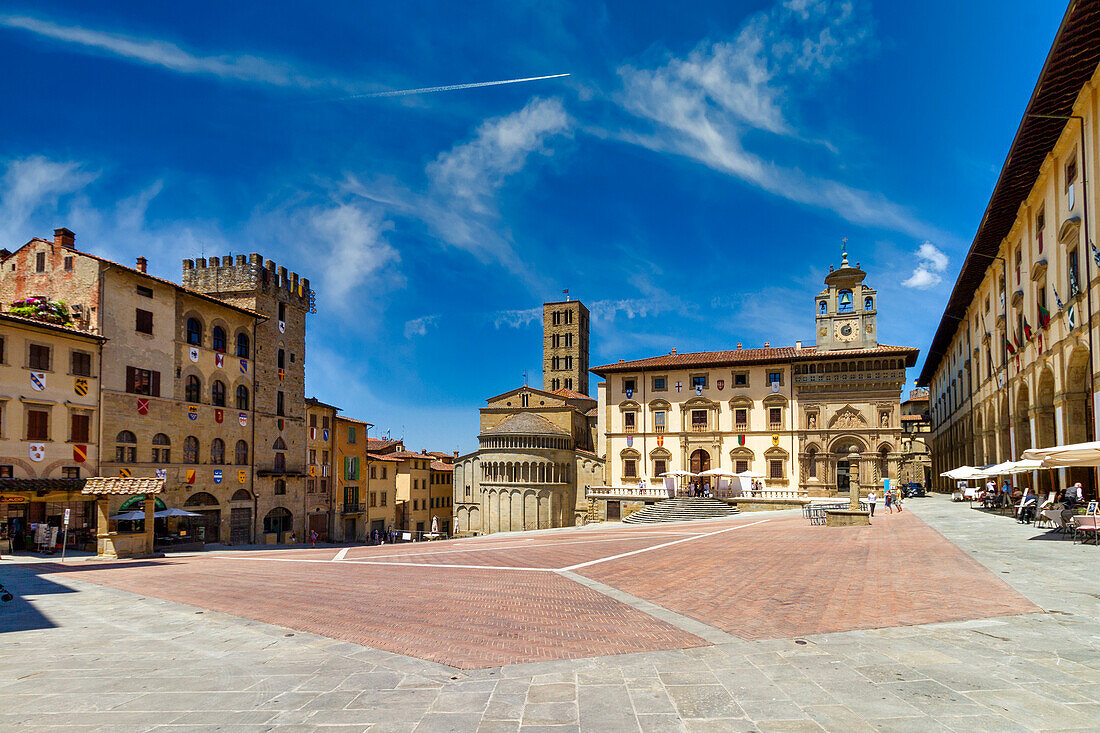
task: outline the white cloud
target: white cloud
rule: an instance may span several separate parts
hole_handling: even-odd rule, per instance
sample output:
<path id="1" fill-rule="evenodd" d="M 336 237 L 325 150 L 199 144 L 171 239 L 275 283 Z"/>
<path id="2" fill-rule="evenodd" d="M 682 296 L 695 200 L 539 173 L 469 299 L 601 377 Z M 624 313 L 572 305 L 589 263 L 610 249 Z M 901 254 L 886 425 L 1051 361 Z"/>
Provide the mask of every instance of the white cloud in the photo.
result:
<path id="1" fill-rule="evenodd" d="M 323 285 L 321 296 L 330 304 L 341 310 L 366 302 L 375 294 L 379 279 L 389 274 L 392 284 L 398 284 L 400 278 L 393 269 L 400 259 L 398 252 L 386 240 L 384 235 L 394 227 L 377 207 L 365 207 L 347 203 L 341 203 L 329 206 L 319 206 L 308 210 L 304 215 L 306 236 L 315 240 L 314 251 L 328 251 L 327 256 L 314 259 L 315 266 L 320 266 Z"/>
<path id="2" fill-rule="evenodd" d="M 503 326 L 513 328 L 522 328 L 541 321 L 543 312 L 541 307 L 535 308 L 499 311 L 493 315 L 492 319 L 495 327 L 499 329 Z"/>
<path id="3" fill-rule="evenodd" d="M 902 282 L 902 286 L 918 289 L 927 289 L 933 287 L 942 281 L 941 273 L 945 271 L 949 263 L 949 257 L 928 240 L 921 244 L 916 253 L 916 265 L 910 277 Z"/>
<path id="4" fill-rule="evenodd" d="M 625 65 L 618 70 L 624 86 L 617 99 L 622 108 L 650 125 L 648 130 L 629 129 L 619 135 L 622 139 L 655 151 L 683 156 L 792 201 L 828 210 L 853 223 L 889 228 L 919 236 L 929 234 L 930 228 L 883 196 L 776 164 L 746 149 L 747 133 L 754 130 L 800 139 L 804 136 L 788 118 L 784 106 L 812 89 L 816 80 L 848 62 L 871 37 L 871 28 L 864 14 L 858 13 L 852 0 L 787 0 L 749 18 L 732 41 L 702 42 L 684 58 L 671 57 L 662 67 L 647 69 Z"/>
<path id="5" fill-rule="evenodd" d="M 80 163 L 52 161 L 40 155 L 8 161 L 0 185 L 0 247 L 14 249 L 29 240 L 35 233 L 28 233 L 33 221 L 41 228 L 43 220 L 35 215 L 51 216 L 62 198 L 79 190 L 96 178 L 96 174 L 85 170 Z M 41 236 L 65 224 L 54 221 L 54 225 L 40 231 Z"/>
<path id="6" fill-rule="evenodd" d="M 404 334 L 407 339 L 415 335 L 420 336 L 426 335 L 429 329 L 435 324 L 438 319 L 438 315 L 430 315 L 406 321 L 404 328 Z"/>
<path id="7" fill-rule="evenodd" d="M 29 32 L 39 36 L 110 54 L 136 62 L 164 68 L 180 73 L 211 76 L 222 79 L 304 89 L 333 88 L 362 91 L 364 87 L 337 79 L 324 77 L 312 77 L 299 72 L 291 65 L 246 54 L 197 55 L 172 42 L 90 29 L 79 26 L 65 25 L 29 16 L 3 15 L 0 19 L 0 25 Z"/>
<path id="8" fill-rule="evenodd" d="M 442 153 L 426 167 L 427 190 L 420 194 L 401 186 L 380 182 L 366 184 L 351 176 L 344 185 L 347 190 L 371 201 L 387 205 L 407 216 L 423 221 L 443 243 L 467 251 L 481 261 L 502 263 L 515 272 L 521 272 L 520 262 L 507 231 L 501 231 L 497 194 L 513 178 L 523 170 L 533 155 L 548 157 L 553 155 L 552 139 L 570 134 L 572 123 L 560 99 L 545 99 L 534 97 L 519 111 L 483 122 L 472 139 Z"/>
<path id="9" fill-rule="evenodd" d="M 911 276 L 902 282 L 902 286 L 918 289 L 928 289 L 940 283 L 942 279 L 941 276 L 929 270 L 923 266 L 918 266 L 914 270 Z"/>

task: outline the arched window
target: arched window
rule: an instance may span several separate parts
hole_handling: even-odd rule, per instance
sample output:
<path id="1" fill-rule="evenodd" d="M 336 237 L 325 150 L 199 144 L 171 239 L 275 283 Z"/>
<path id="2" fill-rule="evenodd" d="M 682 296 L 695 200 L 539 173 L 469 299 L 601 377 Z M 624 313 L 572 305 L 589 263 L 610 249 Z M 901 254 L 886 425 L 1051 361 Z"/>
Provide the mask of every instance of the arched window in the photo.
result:
<path id="1" fill-rule="evenodd" d="M 237 386 L 236 395 L 236 408 L 240 410 L 245 410 L 249 409 L 249 392 L 247 387 L 243 385 Z"/>
<path id="2" fill-rule="evenodd" d="M 136 462 L 136 437 L 132 431 L 124 430 L 118 433 L 116 439 L 116 462 L 121 463 L 132 463 Z"/>
<path id="3" fill-rule="evenodd" d="M 191 375 L 187 377 L 185 384 L 185 400 L 189 402 L 196 403 L 200 403 L 201 387 L 201 383 L 198 377 Z"/>
<path id="4" fill-rule="evenodd" d="M 821 315 L 825 315 L 827 310 L 827 305 L 826 301 L 820 301 L 819 306 L 819 312 Z"/>
<path id="5" fill-rule="evenodd" d="M 236 355 L 241 358 L 249 358 L 249 337 L 243 333 L 238 333 L 236 339 Z"/>
<path id="6" fill-rule="evenodd" d="M 185 438 L 183 446 L 183 463 L 197 464 L 199 453 L 199 443 L 197 438 L 193 436 L 189 436 Z"/>
<path id="7" fill-rule="evenodd" d="M 274 495 L 286 495 L 286 484 L 285 480 L 281 479 L 276 479 L 274 486 Z"/>
<path id="8" fill-rule="evenodd" d="M 274 471 L 277 473 L 285 473 L 285 454 L 280 452 L 274 454 Z"/>
<path id="9" fill-rule="evenodd" d="M 226 402 L 226 388 L 224 383 L 219 380 L 215 380 L 212 386 L 212 401 L 215 406 L 225 406 Z"/>
<path id="10" fill-rule="evenodd" d="M 215 326 L 212 331 L 212 348 L 216 351 L 224 353 L 226 350 L 226 331 L 220 326 Z"/>
<path id="11" fill-rule="evenodd" d="M 210 463 L 219 465 L 225 463 L 225 445 L 223 440 L 219 438 L 215 438 L 211 444 L 211 456 Z"/>
<path id="12" fill-rule="evenodd" d="M 847 289 L 838 291 L 838 313 L 850 313 L 854 311 L 853 295 L 851 289 Z"/>
<path id="13" fill-rule="evenodd" d="M 807 451 L 807 474 L 808 478 L 817 478 L 817 449 L 812 447 Z"/>
<path id="14" fill-rule="evenodd" d="M 248 446 L 247 442 L 243 440 L 239 440 L 236 444 L 235 453 L 235 463 L 238 465 L 248 465 Z"/>
<path id="15" fill-rule="evenodd" d="M 287 450 L 286 445 L 282 437 L 278 437 L 273 445 L 273 450 Z"/>
<path id="16" fill-rule="evenodd" d="M 864 310 L 869 311 L 874 309 L 874 305 L 873 298 L 868 296 L 869 297 L 865 297 L 864 306 Z"/>
<path id="17" fill-rule="evenodd" d="M 192 317 L 187 319 L 186 326 L 186 339 L 188 344 L 199 346 L 202 341 L 202 327 L 198 319 Z"/>
<path id="18" fill-rule="evenodd" d="M 165 434 L 159 433 L 153 436 L 152 442 L 153 446 L 152 453 L 153 463 L 170 463 L 170 438 Z"/>
<path id="19" fill-rule="evenodd" d="M 279 348 L 277 354 L 277 367 L 281 369 L 285 367 L 285 351 L 283 348 Z"/>

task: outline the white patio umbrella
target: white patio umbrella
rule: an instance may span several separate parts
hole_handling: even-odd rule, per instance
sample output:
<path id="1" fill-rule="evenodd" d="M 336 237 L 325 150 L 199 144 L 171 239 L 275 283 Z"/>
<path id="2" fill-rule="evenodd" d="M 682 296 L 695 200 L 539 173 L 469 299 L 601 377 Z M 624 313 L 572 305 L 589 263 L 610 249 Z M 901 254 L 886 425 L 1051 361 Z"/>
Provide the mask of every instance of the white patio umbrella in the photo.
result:
<path id="1" fill-rule="evenodd" d="M 170 508 L 163 510 L 157 511 L 153 514 L 155 518 L 175 517 L 198 517 L 202 516 L 201 514 L 175 508 Z"/>
<path id="2" fill-rule="evenodd" d="M 1041 461 L 1044 467 L 1100 466 L 1100 441 L 1025 450 L 1023 454 L 1024 459 Z"/>
<path id="3" fill-rule="evenodd" d="M 740 472 L 732 475 L 737 477 L 744 478 L 763 478 L 767 477 L 764 474 L 750 470 Z"/>
<path id="4" fill-rule="evenodd" d="M 673 470 L 660 474 L 661 477 L 668 476 L 695 476 L 698 475 L 688 471 L 680 470 Z"/>
<path id="5" fill-rule="evenodd" d="M 962 466 L 940 474 L 943 476 L 955 480 L 968 480 L 983 479 L 995 474 L 990 474 L 985 471 L 969 466 Z"/>
<path id="6" fill-rule="evenodd" d="M 739 475 L 727 469 L 717 468 L 709 469 L 698 474 L 700 476 L 714 476 L 733 477 Z"/>

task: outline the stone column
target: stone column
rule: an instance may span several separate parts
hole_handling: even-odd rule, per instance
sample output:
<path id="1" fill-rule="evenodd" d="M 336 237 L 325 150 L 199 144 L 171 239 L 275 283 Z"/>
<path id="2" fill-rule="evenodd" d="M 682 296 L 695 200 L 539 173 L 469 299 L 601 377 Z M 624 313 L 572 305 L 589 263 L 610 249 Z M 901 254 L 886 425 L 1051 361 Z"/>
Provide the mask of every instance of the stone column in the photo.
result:
<path id="1" fill-rule="evenodd" d="M 152 555 L 154 550 L 154 528 L 155 496 L 152 494 L 146 494 L 144 502 L 145 517 L 144 528 L 143 549 L 142 554 L 147 555 Z"/>
<path id="2" fill-rule="evenodd" d="M 860 486 L 859 473 L 861 455 L 855 452 L 851 452 L 848 456 L 850 476 L 850 509 L 855 510 L 859 510 Z"/>
<path id="3" fill-rule="evenodd" d="M 101 557 L 115 557 L 116 555 L 109 536 L 109 497 L 100 495 L 96 497 L 97 523 L 97 554 Z"/>

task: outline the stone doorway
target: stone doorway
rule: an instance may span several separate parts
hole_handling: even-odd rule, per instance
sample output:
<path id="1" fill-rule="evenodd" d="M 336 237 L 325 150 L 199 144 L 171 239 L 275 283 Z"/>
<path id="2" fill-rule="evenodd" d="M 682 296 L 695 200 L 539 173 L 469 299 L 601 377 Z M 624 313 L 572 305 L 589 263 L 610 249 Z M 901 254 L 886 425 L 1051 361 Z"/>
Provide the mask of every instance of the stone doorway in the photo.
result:
<path id="1" fill-rule="evenodd" d="M 249 544 L 251 539 L 252 512 L 250 507 L 232 507 L 230 517 L 230 542 L 234 545 L 240 545 Z"/>
<path id="2" fill-rule="evenodd" d="M 851 484 L 850 477 L 850 462 L 845 459 L 839 459 L 836 465 L 836 474 L 837 478 L 836 483 L 838 492 L 849 492 Z"/>

